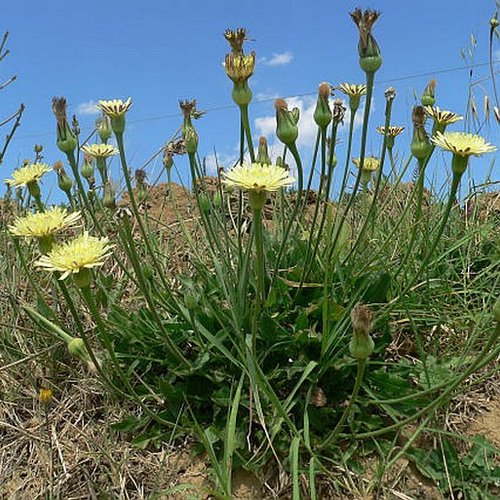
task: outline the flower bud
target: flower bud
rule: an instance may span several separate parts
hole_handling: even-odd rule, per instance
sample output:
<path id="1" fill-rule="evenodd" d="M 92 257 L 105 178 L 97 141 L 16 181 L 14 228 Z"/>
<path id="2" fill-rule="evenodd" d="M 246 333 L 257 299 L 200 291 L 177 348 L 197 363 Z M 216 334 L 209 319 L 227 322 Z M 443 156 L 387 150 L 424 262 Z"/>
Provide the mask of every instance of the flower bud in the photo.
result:
<path id="1" fill-rule="evenodd" d="M 50 405 L 52 401 L 53 397 L 53 393 L 51 389 L 45 388 L 41 388 L 39 392 L 39 399 L 42 404 L 46 406 Z"/>
<path id="2" fill-rule="evenodd" d="M 329 98 L 331 94 L 332 89 L 330 84 L 326 82 L 322 82 L 319 86 L 318 93 L 318 97 L 314 114 L 314 119 L 319 128 L 323 130 L 327 128 L 330 123 L 332 119 L 332 112 L 330 108 L 329 102 Z"/>
<path id="3" fill-rule="evenodd" d="M 421 102 L 422 106 L 434 106 L 435 102 L 435 88 L 437 84 L 436 80 L 431 80 L 427 85 L 421 97 Z"/>
<path id="4" fill-rule="evenodd" d="M 412 115 L 413 126 L 414 124 L 413 136 L 411 144 L 411 152 L 416 159 L 423 160 L 432 152 L 432 146 L 430 142 L 426 131 L 424 127 L 425 121 L 425 109 L 421 106 L 415 106 Z"/>
<path id="5" fill-rule="evenodd" d="M 218 189 L 214 194 L 213 199 L 213 203 L 214 207 L 219 208 L 222 206 L 222 196 L 220 191 Z"/>
<path id="6" fill-rule="evenodd" d="M 111 183 L 109 181 L 104 185 L 104 189 L 103 200 L 102 199 L 103 206 L 111 210 L 112 210 L 116 209 L 116 205 L 114 189 Z"/>
<path id="7" fill-rule="evenodd" d="M 379 12 L 372 10 L 363 11 L 357 7 L 350 15 L 357 26 L 359 31 L 359 38 L 358 49 L 360 66 L 366 73 L 373 73 L 379 69 L 382 63 L 382 59 L 380 50 L 376 41 L 371 33 L 373 26 L 380 14 Z"/>
<path id="8" fill-rule="evenodd" d="M 112 133 L 111 120 L 107 115 L 104 114 L 96 120 L 96 128 L 100 139 L 103 144 L 106 144 L 111 137 Z"/>
<path id="9" fill-rule="evenodd" d="M 78 358 L 84 361 L 89 361 L 89 355 L 84 343 L 83 339 L 74 337 L 67 344 L 68 351 L 71 356 Z"/>
<path id="10" fill-rule="evenodd" d="M 349 345 L 350 354 L 359 361 L 365 360 L 373 353 L 374 347 L 374 342 L 369 334 L 373 324 L 373 314 L 370 308 L 363 304 L 357 303 L 351 312 L 351 321 L 353 329 L 353 336 Z"/>
<path id="11" fill-rule="evenodd" d="M 295 108 L 289 112 L 287 103 L 282 99 L 278 99 L 275 101 L 276 117 L 277 125 L 276 134 L 280 141 L 281 141 L 286 145 L 294 144 L 298 136 L 298 123 L 300 112 L 298 108 Z"/>
<path id="12" fill-rule="evenodd" d="M 86 154 L 85 155 L 83 164 L 81 168 L 81 174 L 89 183 L 94 177 L 94 168 L 92 162 L 93 161 L 92 157 Z"/>
<path id="13" fill-rule="evenodd" d="M 57 174 L 58 178 L 58 187 L 69 196 L 72 188 L 73 183 L 71 179 L 67 174 L 63 166 L 62 162 L 58 161 L 54 165 L 53 167 Z"/>
<path id="14" fill-rule="evenodd" d="M 74 151 L 77 145 L 77 140 L 67 121 L 67 110 L 66 99 L 63 97 L 54 97 L 52 101 L 52 109 L 57 121 L 57 145 L 60 150 L 65 153 L 70 153 Z"/>
<path id="15" fill-rule="evenodd" d="M 268 148 L 267 139 L 263 136 L 262 135 L 259 139 L 258 151 L 256 159 L 256 163 L 263 164 L 271 164 L 271 160 L 268 152 Z"/>
<path id="16" fill-rule="evenodd" d="M 184 298 L 186 309 L 187 307 L 188 311 L 193 311 L 197 309 L 199 302 L 199 297 L 197 293 L 196 294 L 194 290 L 190 289 L 185 293 L 185 298 Z"/>
<path id="17" fill-rule="evenodd" d="M 184 139 L 186 151 L 188 154 L 192 154 L 196 153 L 198 146 L 199 139 L 196 131 L 193 126 L 190 126 L 185 128 L 183 137 Z"/>
<path id="18" fill-rule="evenodd" d="M 199 202 L 199 206 L 200 212 L 204 214 L 208 214 L 210 211 L 210 200 L 207 194 L 203 192 L 199 194 L 198 198 Z"/>

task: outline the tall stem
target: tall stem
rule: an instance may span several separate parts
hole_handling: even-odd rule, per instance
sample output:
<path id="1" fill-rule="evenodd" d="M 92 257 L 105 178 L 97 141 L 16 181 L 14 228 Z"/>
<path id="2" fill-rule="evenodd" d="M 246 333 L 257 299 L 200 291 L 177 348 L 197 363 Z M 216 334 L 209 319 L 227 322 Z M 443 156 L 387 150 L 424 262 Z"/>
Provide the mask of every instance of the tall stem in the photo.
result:
<path id="1" fill-rule="evenodd" d="M 255 156 L 250 127 L 248 111 L 248 105 L 240 106 L 241 118 L 247 141 L 247 144 L 251 162 L 254 163 L 255 161 Z"/>

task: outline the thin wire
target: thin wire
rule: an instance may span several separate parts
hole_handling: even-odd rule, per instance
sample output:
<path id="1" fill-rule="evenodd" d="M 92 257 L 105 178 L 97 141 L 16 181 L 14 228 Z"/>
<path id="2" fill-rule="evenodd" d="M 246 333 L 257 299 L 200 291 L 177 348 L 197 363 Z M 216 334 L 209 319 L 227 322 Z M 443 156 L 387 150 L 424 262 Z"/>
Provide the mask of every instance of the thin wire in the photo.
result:
<path id="1" fill-rule="evenodd" d="M 425 76 L 431 76 L 463 70 L 470 70 L 481 67 L 488 66 L 490 62 L 485 62 L 463 66 L 459 66 L 430 71 L 382 80 L 378 80 L 377 84 L 388 84 L 412 79 Z M 128 121 L 130 124 L 141 123 L 183 117 L 181 112 L 167 114 L 142 118 Z M 237 108 L 236 104 L 231 104 L 212 107 L 204 110 L 205 113 L 223 111 Z M 53 132 L 23 135 L 16 136 L 17 139 L 23 139 L 34 138 L 53 135 Z M 307 92 L 303 93 L 297 93 L 283 98 L 315 96 L 318 92 Z M 271 97 L 252 100 L 254 104 L 273 102 L 276 97 Z M 498 63 L 500 60 L 496 59 L 493 63 Z M 492 79 L 489 75 L 485 80 Z"/>

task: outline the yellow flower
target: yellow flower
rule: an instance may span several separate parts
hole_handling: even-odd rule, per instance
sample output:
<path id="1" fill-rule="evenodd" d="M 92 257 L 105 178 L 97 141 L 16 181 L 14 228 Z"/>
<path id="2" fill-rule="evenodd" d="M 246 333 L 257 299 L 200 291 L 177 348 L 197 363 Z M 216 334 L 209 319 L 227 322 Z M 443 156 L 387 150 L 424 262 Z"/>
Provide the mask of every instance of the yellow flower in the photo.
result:
<path id="1" fill-rule="evenodd" d="M 85 152 L 85 153 L 94 158 L 106 158 L 115 155 L 119 154 L 119 150 L 112 145 L 104 144 L 93 144 L 89 145 L 85 145 L 80 148 Z"/>
<path id="2" fill-rule="evenodd" d="M 284 187 L 288 186 L 294 183 L 295 179 L 289 175 L 288 171 L 282 167 L 274 165 L 270 165 L 255 163 L 253 164 L 236 166 L 227 172 L 223 173 L 223 183 L 229 186 L 233 186 L 246 191 L 253 192 L 272 192 Z"/>
<path id="3" fill-rule="evenodd" d="M 390 137 L 395 137 L 402 133 L 404 131 L 404 127 L 400 126 L 390 126 L 388 127 L 387 128 L 387 136 Z M 378 126 L 376 130 L 382 135 L 385 135 L 386 130 L 386 126 Z"/>
<path id="4" fill-rule="evenodd" d="M 454 123 L 463 119 L 463 116 L 457 114 L 453 112 L 445 110 L 440 110 L 440 107 L 425 106 L 424 108 L 427 115 L 433 119 L 438 125 L 446 125 Z"/>
<path id="5" fill-rule="evenodd" d="M 435 136 L 431 138 L 431 141 L 442 149 L 449 151 L 458 156 L 467 158 L 471 156 L 480 156 L 486 153 L 496 151 L 496 147 L 486 142 L 483 137 L 473 134 L 458 132 L 444 132 L 446 133 L 437 132 Z"/>
<path id="6" fill-rule="evenodd" d="M 67 209 L 56 206 L 44 212 L 30 213 L 23 217 L 16 217 L 13 225 L 9 226 L 9 230 L 13 235 L 34 238 L 42 238 L 59 232 L 75 224 L 81 217 L 80 212 L 76 212 L 68 213 Z"/>
<path id="7" fill-rule="evenodd" d="M 12 179 L 6 179 L 5 181 L 9 186 L 14 187 L 21 187 L 37 181 L 46 173 L 50 172 L 52 169 L 47 164 L 37 163 L 33 163 L 15 170 L 12 174 Z"/>
<path id="8" fill-rule="evenodd" d="M 376 171 L 380 166 L 380 161 L 378 158 L 372 157 L 365 157 L 364 159 L 363 166 L 363 170 L 366 171 L 371 171 L 369 172 Z M 355 158 L 351 161 L 356 165 L 356 167 L 360 168 L 361 160 L 361 158 Z"/>
<path id="9" fill-rule="evenodd" d="M 47 406 L 50 404 L 53 398 L 53 393 L 51 389 L 45 388 L 40 388 L 39 393 L 39 399 L 41 403 Z"/>
<path id="10" fill-rule="evenodd" d="M 235 83 L 247 81 L 254 71 L 255 63 L 255 52 L 252 52 L 247 55 L 230 53 L 225 56 L 224 66 L 227 76 Z"/>
<path id="11" fill-rule="evenodd" d="M 341 83 L 338 88 L 343 93 L 351 98 L 358 98 L 366 94 L 366 85 L 362 84 L 356 85 L 357 84 Z"/>
<path id="12" fill-rule="evenodd" d="M 89 236 L 88 232 L 84 232 L 84 234 L 68 242 L 55 247 L 48 254 L 43 256 L 37 261 L 36 265 L 48 271 L 56 272 L 61 272 L 60 280 L 65 279 L 68 275 L 78 273 L 84 269 L 88 269 L 104 264 L 104 259 L 110 255 L 112 246 L 109 243 L 108 237 L 100 238 Z"/>
<path id="13" fill-rule="evenodd" d="M 124 115 L 128 111 L 132 104 L 130 96 L 125 102 L 120 99 L 106 100 L 100 100 L 96 106 L 106 115 L 110 117 L 120 117 Z"/>

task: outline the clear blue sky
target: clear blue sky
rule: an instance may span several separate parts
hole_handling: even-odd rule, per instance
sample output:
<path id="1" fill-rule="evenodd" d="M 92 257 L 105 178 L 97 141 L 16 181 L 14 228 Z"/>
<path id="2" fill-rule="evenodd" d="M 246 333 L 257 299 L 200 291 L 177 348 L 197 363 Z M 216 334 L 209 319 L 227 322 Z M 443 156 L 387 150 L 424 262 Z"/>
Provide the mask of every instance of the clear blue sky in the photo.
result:
<path id="1" fill-rule="evenodd" d="M 383 66 L 377 74 L 372 127 L 381 124 L 384 104 L 383 92 L 390 83 L 398 92 L 394 107 L 393 123 L 407 126 L 406 135 L 411 136 L 411 111 L 415 91 L 420 94 L 431 76 L 438 80 L 437 105 L 464 114 L 469 87 L 469 69 L 438 74 L 439 70 L 465 65 L 459 50 L 470 48 L 470 34 L 477 39 L 475 63 L 487 62 L 489 20 L 495 9 L 494 0 L 425 0 L 415 1 L 373 0 L 369 3 L 322 1 L 180 0 L 176 1 L 88 0 L 84 2 L 19 0 L 3 2 L 0 30 L 8 30 L 10 55 L 0 65 L 2 81 L 15 73 L 19 79 L 0 94 L 0 118 L 7 116 L 23 101 L 27 107 L 22 124 L 1 167 L 0 179 L 6 178 L 23 159 L 32 157 L 33 143 L 45 145 L 45 160 L 50 163 L 64 157 L 55 147 L 55 123 L 51 110 L 51 97 L 62 95 L 68 99 L 70 114 L 78 112 L 83 136 L 91 131 L 95 118 L 88 105 L 100 98 L 133 98 L 133 106 L 128 115 L 127 144 L 131 167 L 138 167 L 167 140 L 180 124 L 177 100 L 196 97 L 200 109 L 213 110 L 196 123 L 200 134 L 200 155 L 211 155 L 216 148 L 223 161 L 234 155 L 238 140 L 237 113 L 230 98 L 231 84 L 225 74 L 221 63 L 228 48 L 222 34 L 226 28 L 246 27 L 253 41 L 246 44 L 247 50 L 255 50 L 259 62 L 250 83 L 256 98 L 314 94 L 320 81 L 363 83 L 364 77 L 357 60 L 357 29 L 347 14 L 355 7 L 370 7 L 383 11 L 373 31 L 383 53 Z M 255 134 L 270 131 L 274 103 L 270 100 L 250 107 Z M 480 131 L 491 142 L 498 145 L 499 127 L 494 120 Z M 481 115 L 484 89 L 491 95 L 491 82 L 486 80 L 474 87 Z M 301 146 L 307 158 L 310 150 L 309 128 L 303 122 Z M 472 165 L 480 181 L 490 165 L 489 161 L 473 161 Z M 373 134 L 368 145 L 369 153 L 378 153 L 380 136 Z M 315 97 L 303 97 L 298 100 L 306 116 Z M 488 76 L 488 67 L 474 69 L 472 81 Z M 338 154 L 342 158 L 345 145 L 339 145 Z M 493 177 L 500 178 L 498 164 Z M 459 124 L 453 129 L 462 130 L 465 125 Z"/>

